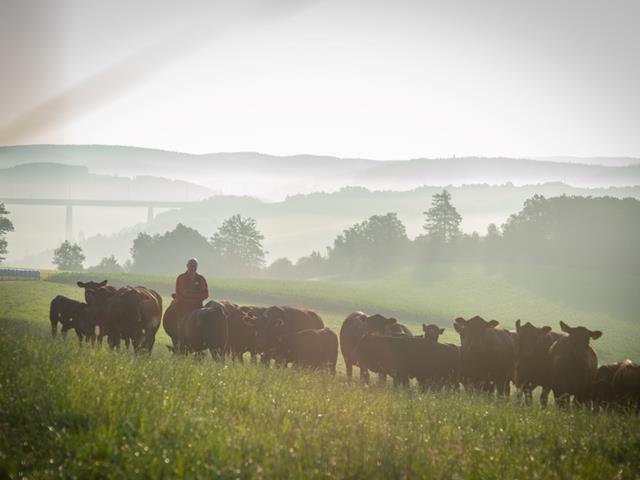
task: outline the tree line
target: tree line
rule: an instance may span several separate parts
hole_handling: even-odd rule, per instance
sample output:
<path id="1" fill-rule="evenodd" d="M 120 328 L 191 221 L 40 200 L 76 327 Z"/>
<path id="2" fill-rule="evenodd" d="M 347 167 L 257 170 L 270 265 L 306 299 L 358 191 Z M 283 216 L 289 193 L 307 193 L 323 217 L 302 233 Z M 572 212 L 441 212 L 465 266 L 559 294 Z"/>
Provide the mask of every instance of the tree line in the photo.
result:
<path id="1" fill-rule="evenodd" d="M 503 225 L 489 224 L 485 235 L 463 233 L 460 227 L 462 219 L 447 190 L 433 196 L 431 206 L 423 212 L 424 218 L 423 232 L 413 239 L 408 238 L 404 224 L 394 212 L 372 216 L 346 229 L 337 236 L 325 252 L 314 251 L 294 262 L 287 258 L 279 258 L 266 267 L 262 235 L 254 219 L 235 215 L 225 221 L 209 239 L 190 227 L 178 224 L 175 229 L 160 235 L 138 234 L 131 249 L 131 260 L 121 267 L 114 257 L 107 257 L 91 269 L 108 272 L 126 271 L 154 274 L 172 274 L 183 269 L 185 260 L 193 256 L 198 257 L 202 270 L 209 275 L 230 276 L 265 276 L 277 278 L 306 278 L 344 274 L 368 274 L 387 271 L 402 265 L 427 265 L 434 262 L 450 262 L 459 261 L 529 263 L 633 272 L 640 272 L 640 256 L 636 254 L 640 239 L 640 201 L 630 198 L 564 196 L 549 198 L 536 194 L 525 202 L 521 211 L 511 215 Z M 53 261 L 62 269 L 80 269 L 83 259 L 80 247 L 65 243 L 57 251 Z"/>

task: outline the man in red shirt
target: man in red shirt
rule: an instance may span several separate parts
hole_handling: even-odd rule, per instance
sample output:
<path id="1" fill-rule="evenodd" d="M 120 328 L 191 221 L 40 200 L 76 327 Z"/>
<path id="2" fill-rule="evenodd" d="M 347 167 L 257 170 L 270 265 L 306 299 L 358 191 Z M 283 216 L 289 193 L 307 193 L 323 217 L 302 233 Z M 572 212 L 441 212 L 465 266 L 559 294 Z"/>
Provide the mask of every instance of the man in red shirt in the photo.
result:
<path id="1" fill-rule="evenodd" d="M 196 258 L 191 258 L 187 263 L 187 271 L 179 275 L 176 280 L 175 295 L 175 300 L 180 313 L 183 315 L 195 309 L 202 308 L 204 300 L 209 296 L 207 283 L 204 277 L 197 273 L 198 262 Z"/>

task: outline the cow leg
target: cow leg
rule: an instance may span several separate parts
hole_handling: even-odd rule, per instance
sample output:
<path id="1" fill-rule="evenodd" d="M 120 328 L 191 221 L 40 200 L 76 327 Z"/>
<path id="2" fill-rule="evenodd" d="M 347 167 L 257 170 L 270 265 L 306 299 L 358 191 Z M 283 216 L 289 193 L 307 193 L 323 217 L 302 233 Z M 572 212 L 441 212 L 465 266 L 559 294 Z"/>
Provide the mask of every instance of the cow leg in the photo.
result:
<path id="1" fill-rule="evenodd" d="M 51 333 L 52 337 L 56 337 L 57 335 L 57 319 L 51 321 Z"/>
<path id="2" fill-rule="evenodd" d="M 370 380 L 370 376 L 368 370 L 364 367 L 360 366 L 360 378 L 364 383 L 369 384 Z"/>
<path id="3" fill-rule="evenodd" d="M 570 395 L 567 393 L 561 390 L 554 389 L 554 398 L 556 403 L 558 407 L 563 409 L 568 407 L 570 399 Z"/>
<path id="4" fill-rule="evenodd" d="M 352 377 L 353 364 L 347 361 L 345 361 L 346 373 L 347 376 L 350 380 Z"/>
<path id="5" fill-rule="evenodd" d="M 335 377 L 336 373 L 336 363 L 334 362 L 330 362 L 329 365 L 329 373 L 333 376 Z"/>
<path id="6" fill-rule="evenodd" d="M 543 386 L 540 398 L 541 407 L 546 408 L 548 404 L 548 398 L 550 390 L 548 387 Z"/>
<path id="7" fill-rule="evenodd" d="M 379 373 L 378 376 L 378 383 L 381 384 L 386 384 L 387 379 L 387 375 L 383 373 Z"/>
<path id="8" fill-rule="evenodd" d="M 250 352 L 250 362 L 255 365 L 257 365 L 257 355 L 254 351 Z"/>

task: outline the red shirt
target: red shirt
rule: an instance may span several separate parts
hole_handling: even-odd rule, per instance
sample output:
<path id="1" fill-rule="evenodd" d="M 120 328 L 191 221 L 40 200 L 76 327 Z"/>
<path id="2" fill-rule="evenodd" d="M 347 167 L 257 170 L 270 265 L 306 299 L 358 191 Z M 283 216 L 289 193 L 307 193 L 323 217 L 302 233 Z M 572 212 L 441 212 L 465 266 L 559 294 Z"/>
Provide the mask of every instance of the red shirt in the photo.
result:
<path id="1" fill-rule="evenodd" d="M 191 302 L 201 302 L 209 296 L 207 283 L 205 279 L 202 275 L 196 273 L 193 277 L 188 274 L 188 271 L 179 275 L 176 280 L 176 286 L 175 290 L 176 294 L 176 299 Z"/>

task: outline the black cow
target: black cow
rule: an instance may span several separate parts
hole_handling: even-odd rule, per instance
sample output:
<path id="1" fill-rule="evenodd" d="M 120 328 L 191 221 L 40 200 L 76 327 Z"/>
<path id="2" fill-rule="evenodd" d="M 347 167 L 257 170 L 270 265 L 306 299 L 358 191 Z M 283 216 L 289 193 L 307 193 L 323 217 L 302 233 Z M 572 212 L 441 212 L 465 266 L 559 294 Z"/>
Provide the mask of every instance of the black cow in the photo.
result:
<path id="1" fill-rule="evenodd" d="M 332 375 L 335 375 L 338 351 L 338 339 L 336 334 L 328 328 L 313 330 L 309 329 L 283 335 L 278 337 L 275 349 L 275 356 L 278 361 L 285 364 L 292 363 L 296 365 L 311 368 L 320 369 L 327 368 Z"/>
<path id="2" fill-rule="evenodd" d="M 54 338 L 57 334 L 57 326 L 60 322 L 62 336 L 66 337 L 67 331 L 74 328 L 79 340 L 91 338 L 93 327 L 90 317 L 87 304 L 59 295 L 51 301 L 50 306 L 49 316 L 51 327 L 51 333 Z"/>
<path id="3" fill-rule="evenodd" d="M 531 402 L 533 389 L 539 386 L 543 387 L 540 399 L 542 406 L 546 406 L 548 402 L 548 396 L 552 387 L 551 368 L 551 361 L 549 349 L 554 342 L 563 336 L 563 333 L 552 332 L 550 326 L 536 327 L 529 322 L 522 326 L 519 318 L 516 322 L 516 348 L 514 382 L 516 386 L 519 399 L 523 393 L 527 403 Z"/>
<path id="4" fill-rule="evenodd" d="M 590 399 L 593 383 L 595 379 L 597 370 L 597 355 L 588 342 L 601 337 L 602 331 L 592 331 L 584 327 L 572 327 L 560 321 L 561 331 L 569 334 L 556 340 L 550 348 L 552 386 L 556 403 L 559 407 L 567 407 L 572 395 L 577 404 L 583 404 Z"/>
<path id="5" fill-rule="evenodd" d="M 498 396 L 509 395 L 510 381 L 513 377 L 515 349 L 515 334 L 501 328 L 497 320 L 486 321 L 478 315 L 468 320 L 457 318 L 454 323 L 454 327 L 460 335 L 461 341 L 461 352 L 462 376 L 466 386 L 486 392 L 491 393 L 496 389 Z"/>

